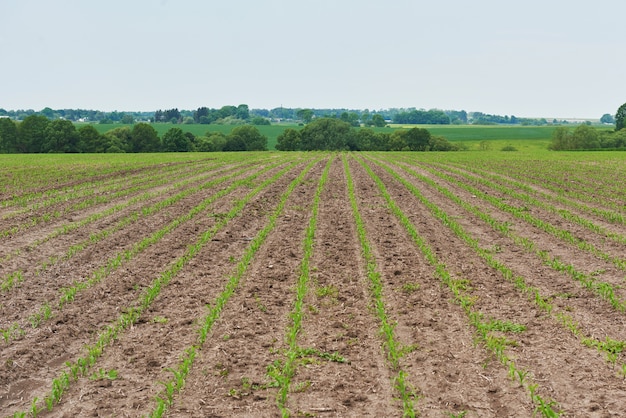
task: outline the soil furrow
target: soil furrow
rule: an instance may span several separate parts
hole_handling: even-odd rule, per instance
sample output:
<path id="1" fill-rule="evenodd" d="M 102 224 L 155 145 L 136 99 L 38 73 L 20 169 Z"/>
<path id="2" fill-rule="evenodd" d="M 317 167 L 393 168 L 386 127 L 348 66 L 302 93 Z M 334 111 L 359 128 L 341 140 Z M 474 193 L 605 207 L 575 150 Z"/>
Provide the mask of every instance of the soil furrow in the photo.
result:
<path id="1" fill-rule="evenodd" d="M 2 402 L 11 405 L 17 393 L 25 399 L 31 399 L 35 396 L 42 397 L 42 391 L 47 390 L 45 382 L 59 375 L 65 361 L 75 358 L 94 337 L 94 333 L 118 316 L 120 307 L 127 306 L 141 294 L 143 288 L 147 285 L 176 258 L 181 256 L 200 233 L 210 227 L 215 222 L 216 216 L 204 216 L 202 214 L 186 222 L 135 258 L 131 264 L 115 271 L 104 281 L 88 289 L 73 303 L 66 306 L 53 320 L 51 324 L 38 330 L 31 339 L 19 340 L 3 351 L 2 357 L 12 361 L 2 365 L 0 372 L 0 379 L 8 390 L 0 396 Z M 229 207 L 234 201 L 249 192 L 244 188 L 240 188 L 220 200 Z M 232 237 L 236 242 L 244 242 L 246 237 Z M 220 203 L 216 202 L 218 208 L 215 214 L 223 213 Z M 28 378 L 37 375 L 37 381 Z M 33 351 L 25 347 L 37 347 Z M 94 304 L 94 299 L 100 302 Z"/>
<path id="2" fill-rule="evenodd" d="M 493 363 L 484 367 L 488 353 L 479 347 L 475 347 L 473 334 L 467 318 L 461 307 L 452 302 L 452 295 L 435 276 L 434 269 L 419 252 L 409 236 L 389 209 L 373 181 L 360 165 L 353 161 L 354 176 L 369 234 L 374 244 L 385 285 L 385 297 L 392 322 L 397 320 L 396 333 L 407 353 L 402 360 L 402 366 L 420 396 L 415 408 L 427 416 L 441 416 L 471 411 L 479 416 L 513 416 L 524 411 L 528 414 L 532 413 L 523 389 L 511 383 L 505 370 Z M 428 219 L 420 219 L 415 226 L 426 223 Z"/>
<path id="3" fill-rule="evenodd" d="M 503 321 L 509 321 L 526 326 L 527 330 L 519 335 L 505 335 L 516 344 L 508 349 L 519 367 L 529 371 L 539 385 L 542 397 L 555 399 L 567 413 L 573 416 L 586 416 L 595 410 L 615 411 L 614 399 L 626 402 L 626 392 L 620 388 L 621 380 L 605 361 L 604 357 L 594 349 L 586 348 L 572 335 L 558 323 L 545 317 L 528 299 L 526 295 L 519 293 L 511 282 L 505 280 L 499 273 L 488 267 L 480 257 L 437 220 L 401 185 L 390 177 L 384 170 L 375 167 L 376 172 L 388 186 L 388 190 L 397 202 L 417 219 L 424 219 L 427 224 L 423 231 L 440 258 L 445 261 L 451 271 L 471 281 L 472 293 L 476 298 L 475 307 L 487 317 Z M 435 193 L 428 193 L 427 198 L 448 213 L 453 219 L 461 220 L 468 215 Z M 580 389 L 580 381 L 588 382 L 590 390 L 584 393 Z M 573 352 L 577 353 L 575 362 L 568 361 Z M 416 183 L 421 191 L 429 189 L 422 184 Z M 486 226 L 483 233 L 489 235 Z M 480 228 L 478 222 L 473 228 Z"/>

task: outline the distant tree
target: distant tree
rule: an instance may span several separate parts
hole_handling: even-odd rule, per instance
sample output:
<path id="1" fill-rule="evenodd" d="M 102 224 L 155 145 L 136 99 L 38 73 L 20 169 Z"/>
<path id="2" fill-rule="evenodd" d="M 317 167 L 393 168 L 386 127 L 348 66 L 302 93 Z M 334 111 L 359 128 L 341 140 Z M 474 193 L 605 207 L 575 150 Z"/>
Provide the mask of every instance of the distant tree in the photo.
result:
<path id="1" fill-rule="evenodd" d="M 260 132 L 256 127 L 248 125 L 235 127 L 229 135 L 228 142 L 232 140 L 234 148 L 239 148 L 242 143 L 244 147 L 243 151 L 260 151 L 267 150 L 267 143 L 268 139 L 263 135 Z M 240 149 L 230 149 L 234 151 Z"/>
<path id="2" fill-rule="evenodd" d="M 165 132 L 162 138 L 163 146 L 163 150 L 166 152 L 187 152 L 191 150 L 191 144 L 188 138 L 183 131 L 179 128 L 174 127 Z"/>
<path id="3" fill-rule="evenodd" d="M 74 153 L 78 152 L 79 136 L 74 124 L 71 121 L 62 119 L 57 119 L 52 121 L 46 126 L 45 133 L 45 138 L 41 148 L 41 152 L 70 153 Z"/>
<path id="4" fill-rule="evenodd" d="M 266 125 L 271 125 L 270 121 L 264 117 L 257 116 L 257 117 L 252 118 L 250 122 L 252 125 L 259 126 Z"/>
<path id="5" fill-rule="evenodd" d="M 594 128 L 586 124 L 582 124 L 575 128 L 572 134 L 571 139 L 572 149 L 596 149 L 600 148 L 599 136 L 598 131 Z"/>
<path id="6" fill-rule="evenodd" d="M 134 115 L 126 114 L 120 119 L 120 122 L 123 124 L 132 124 L 135 122 L 135 118 L 132 116 Z"/>
<path id="7" fill-rule="evenodd" d="M 301 109 L 296 112 L 296 116 L 299 118 L 306 124 L 310 123 L 314 115 L 313 111 L 310 109 Z"/>
<path id="8" fill-rule="evenodd" d="M 351 125 L 344 121 L 333 118 L 319 118 L 307 125 L 300 131 L 301 137 L 301 148 L 306 151 L 315 150 L 343 150 L 347 149 L 348 140 L 351 134 Z"/>
<path id="9" fill-rule="evenodd" d="M 216 152 L 223 151 L 225 144 L 226 146 L 227 139 L 226 135 L 220 132 L 209 132 L 204 136 L 198 137 L 196 141 L 196 151 L 203 152 Z"/>
<path id="10" fill-rule="evenodd" d="M 247 120 L 250 118 L 248 105 L 244 104 L 240 104 L 237 108 L 235 113 L 235 117 L 242 120 Z"/>
<path id="11" fill-rule="evenodd" d="M 92 125 L 84 125 L 78 129 L 79 141 L 78 148 L 79 152 L 86 153 L 102 153 L 106 151 L 106 142 L 104 136 L 99 133 Z"/>
<path id="12" fill-rule="evenodd" d="M 223 119 L 235 115 L 237 111 L 237 107 L 229 105 L 226 105 L 219 109 L 218 114 L 219 118 Z"/>
<path id="13" fill-rule="evenodd" d="M 57 117 L 55 111 L 48 107 L 47 107 L 38 112 L 43 116 L 44 116 L 49 119 L 53 119 Z"/>
<path id="14" fill-rule="evenodd" d="M 619 107 L 616 113 L 615 117 L 616 131 L 618 131 L 626 127 L 626 103 L 623 104 L 623 105 Z"/>
<path id="15" fill-rule="evenodd" d="M 568 128 L 564 127 L 558 127 L 553 131 L 552 138 L 552 143 L 547 147 L 551 150 L 557 150 L 555 151 L 572 149 L 571 140 L 571 136 Z"/>
<path id="16" fill-rule="evenodd" d="M 139 153 L 156 152 L 160 151 L 161 145 L 157 131 L 150 125 L 146 123 L 139 123 L 134 125 L 129 138 L 129 150 L 132 152 Z"/>
<path id="17" fill-rule="evenodd" d="M 374 127 L 382 127 L 386 126 L 386 122 L 383 116 L 379 114 L 374 114 L 371 119 Z"/>
<path id="18" fill-rule="evenodd" d="M 389 140 L 389 144 L 388 151 L 408 151 L 409 149 L 406 142 L 404 138 L 406 131 L 402 130 L 395 130 L 390 136 Z"/>
<path id="19" fill-rule="evenodd" d="M 288 128 L 277 137 L 276 149 L 280 151 L 296 151 L 301 149 L 301 136 L 299 130 Z"/>
<path id="20" fill-rule="evenodd" d="M 37 153 L 41 152 L 43 143 L 44 143 L 46 136 L 45 129 L 50 122 L 49 119 L 44 116 L 36 115 L 29 115 L 23 119 L 23 120 L 18 126 L 18 139 L 17 150 L 22 153 Z"/>
<path id="21" fill-rule="evenodd" d="M 0 118 L 0 153 L 14 153 L 18 152 L 18 133 L 17 126 L 11 119 L 7 118 Z"/>
<path id="22" fill-rule="evenodd" d="M 105 141 L 105 153 L 124 153 L 129 151 L 129 147 L 131 142 L 131 129 L 126 126 L 122 127 L 118 127 L 108 131 L 104 133 Z"/>
<path id="23" fill-rule="evenodd" d="M 600 117 L 600 122 L 604 124 L 614 124 L 615 122 L 615 120 L 613 116 L 607 113 L 607 114 L 602 115 L 601 119 Z"/>
<path id="24" fill-rule="evenodd" d="M 208 120 L 209 113 L 209 109 L 206 107 L 199 107 L 193 114 L 193 118 L 196 123 L 201 123 L 201 121 L 200 121 L 202 117 L 206 117 Z"/>
<path id="25" fill-rule="evenodd" d="M 246 145 L 242 137 L 238 136 L 232 136 L 228 135 L 226 141 L 223 147 L 223 151 L 229 152 L 240 151 L 246 151 Z"/>
<path id="26" fill-rule="evenodd" d="M 362 111 L 360 117 L 360 122 L 365 125 L 368 126 L 371 119 L 371 115 L 370 114 L 369 109 L 366 109 Z"/>
<path id="27" fill-rule="evenodd" d="M 350 126 L 357 127 L 359 126 L 359 116 L 357 113 L 353 112 L 344 112 L 340 115 L 340 119 L 345 122 L 350 124 Z"/>
<path id="28" fill-rule="evenodd" d="M 430 138 L 428 147 L 430 151 L 454 151 L 459 149 L 459 147 L 451 143 L 442 136 L 431 136 Z"/>
<path id="29" fill-rule="evenodd" d="M 421 128 L 412 128 L 405 132 L 403 136 L 405 142 L 410 151 L 425 151 L 429 150 L 429 142 L 431 138 L 431 134 L 428 130 Z"/>

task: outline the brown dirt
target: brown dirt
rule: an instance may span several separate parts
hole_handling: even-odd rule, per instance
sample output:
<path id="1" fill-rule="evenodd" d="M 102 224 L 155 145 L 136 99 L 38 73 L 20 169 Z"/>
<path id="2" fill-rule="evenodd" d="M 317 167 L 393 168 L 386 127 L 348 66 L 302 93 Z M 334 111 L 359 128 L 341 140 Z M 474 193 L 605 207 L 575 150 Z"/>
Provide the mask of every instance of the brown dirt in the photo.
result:
<path id="1" fill-rule="evenodd" d="M 153 215 L 145 216 L 36 275 L 43 262 L 65 255 L 69 247 L 109 227 L 135 211 L 181 192 L 173 189 L 43 243 L 29 254 L 25 248 L 67 222 L 67 218 L 30 228 L 25 234 L 2 240 L 0 277 L 21 269 L 25 280 L 17 287 L 0 293 L 0 329 L 7 330 L 15 323 L 23 330 L 0 342 L 0 409 L 4 416 L 29 411 L 34 397 L 39 399 L 40 416 L 144 416 L 151 413 L 188 348 L 198 343 L 198 330 L 256 235 L 266 226 L 287 187 L 316 155 L 296 154 L 306 158 L 252 198 L 236 217 L 227 222 L 178 272 L 136 322 L 105 348 L 87 376 L 73 380 L 57 405 L 47 412 L 42 399 L 50 393 L 53 382 L 96 342 L 99 334 L 138 301 L 153 280 L 173 265 L 247 193 L 287 165 L 269 169 L 253 182 L 236 188 L 106 275 L 102 281 L 78 293 L 74 301 L 59 309 L 60 288 L 86 280 L 118 252 L 127 250 L 235 181 L 269 166 L 266 159 L 243 174 L 215 187 L 204 188 Z M 532 416 L 536 409 L 526 388 L 479 342 L 466 314 L 387 205 L 376 184 L 360 163 L 364 161 L 383 181 L 388 192 L 455 279 L 467 279 L 475 310 L 487 318 L 524 325 L 526 331 L 495 334 L 510 339 L 505 353 L 538 385 L 537 393 L 573 417 L 626 416 L 626 388 L 621 370 L 626 358 L 619 352 L 614 366 L 601 351 L 585 345 L 558 320 L 559 313 L 573 317 L 584 335 L 600 340 L 626 341 L 625 317 L 597 295 L 549 266 L 431 187 L 394 166 L 396 172 L 419 189 L 424 196 L 462 226 L 484 248 L 493 249 L 493 256 L 549 299 L 555 308 L 547 314 L 433 215 L 406 187 L 372 161 L 347 155 L 356 198 L 382 283 L 386 315 L 394 325 L 394 338 L 405 351 L 399 365 L 414 391 L 415 410 L 422 416 L 443 417 L 466 412 L 468 417 L 507 417 Z M 345 358 L 344 364 L 313 355 L 298 359 L 286 405 L 292 416 L 345 417 L 403 416 L 394 379 L 397 373 L 388 362 L 349 198 L 342 158 L 334 158 L 321 196 L 298 347 Z M 268 367 L 285 361 L 289 348 L 286 335 L 291 324 L 304 247 L 303 243 L 318 183 L 330 154 L 315 163 L 287 200 L 274 228 L 256 253 L 195 357 L 183 388 L 175 394 L 166 416 L 179 417 L 281 416 Z M 624 272 L 611 264 L 489 205 L 450 182 L 429 174 L 417 159 L 409 165 L 500 221 L 509 222 L 513 231 L 572 265 L 617 286 L 623 284 Z M 625 247 L 539 208 L 529 208 L 533 215 L 567 229 L 611 255 L 623 256 Z M 131 194 L 106 204 L 72 212 L 72 219 L 80 219 L 136 196 Z M 28 319 L 49 302 L 53 317 L 33 329 Z M 233 166 L 216 167 L 205 161 L 211 179 L 234 171 Z M 5 227 L 28 220 L 18 216 L 2 220 Z M 173 174 L 182 175 L 193 166 L 182 164 Z M 190 187 L 209 181 L 198 173 Z M 119 171 L 121 189 L 129 172 Z M 103 377 L 109 370 L 119 373 L 115 379 Z M 482 191 L 504 198 L 483 185 Z M 622 225 L 611 230 L 623 234 Z"/>

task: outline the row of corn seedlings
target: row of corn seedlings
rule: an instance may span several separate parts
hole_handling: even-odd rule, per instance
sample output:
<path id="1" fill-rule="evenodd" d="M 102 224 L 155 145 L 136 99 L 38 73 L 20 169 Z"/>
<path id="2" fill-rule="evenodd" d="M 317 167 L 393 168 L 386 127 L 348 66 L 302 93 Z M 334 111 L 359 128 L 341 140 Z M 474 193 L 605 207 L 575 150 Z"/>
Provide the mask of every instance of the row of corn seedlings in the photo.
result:
<path id="1" fill-rule="evenodd" d="M 65 234 L 96 221 L 132 205 L 175 190 L 184 190 L 175 196 L 149 206 L 144 207 L 123 218 L 114 225 L 97 233 L 91 234 L 89 238 L 70 247 L 64 255 L 51 257 L 36 268 L 36 275 L 41 273 L 61 260 L 67 260 L 77 253 L 105 238 L 115 232 L 127 227 L 138 220 L 141 216 L 146 217 L 165 207 L 169 206 L 187 196 L 207 187 L 211 187 L 219 182 L 214 180 L 200 186 L 187 187 L 191 185 L 208 177 L 214 177 L 217 173 L 211 173 L 198 178 L 184 180 L 157 192 L 148 192 L 101 212 L 93 214 L 79 222 L 64 225 L 45 237 L 38 240 L 28 246 L 28 252 L 33 251 L 40 245 L 54 238 Z M 16 274 L 23 275 L 23 270 L 6 274 L 0 278 L 0 290 L 5 291 L 22 282 L 13 280 Z M 6 256 L 5 261 L 9 261 L 12 257 Z M 14 255 L 20 254 L 18 249 Z"/>
<path id="2" fill-rule="evenodd" d="M 119 189 L 115 189 L 115 191 L 104 194 L 99 194 L 87 199 L 81 200 L 61 210 L 55 210 L 36 216 L 30 217 L 28 221 L 13 226 L 7 229 L 0 231 L 0 238 L 9 237 L 38 225 L 49 222 L 71 212 L 85 209 L 96 205 L 108 203 L 116 199 L 134 194 L 148 189 L 166 184 L 171 181 L 171 175 L 165 173 L 154 177 L 147 181 L 144 176 L 133 180 L 131 187 Z"/>
<path id="3" fill-rule="evenodd" d="M 305 237 L 303 243 L 303 258 L 300 264 L 300 274 L 297 281 L 295 302 L 290 315 L 291 322 L 286 334 L 287 349 L 284 355 L 284 361 L 277 361 L 268 367 L 268 375 L 278 389 L 277 398 L 277 405 L 283 418 L 291 416 L 291 411 L 287 408 L 287 403 L 292 381 L 298 366 L 298 360 L 306 355 L 320 355 L 333 361 L 344 362 L 343 358 L 336 353 L 325 355 L 312 348 L 303 348 L 298 345 L 297 339 L 302 327 L 302 321 L 304 317 L 303 306 L 305 297 L 309 289 L 310 269 L 310 260 L 312 256 L 321 195 L 327 180 L 331 165 L 335 157 L 330 157 L 318 184 L 313 201 L 309 223 L 305 232 Z"/>
<path id="4" fill-rule="evenodd" d="M 289 185 L 285 192 L 281 195 L 278 205 L 270 215 L 267 225 L 262 229 L 258 233 L 252 240 L 235 268 L 234 273 L 229 276 L 223 291 L 218 295 L 212 304 L 208 305 L 209 312 L 200 322 L 203 326 L 198 330 L 199 334 L 197 342 L 185 350 L 180 362 L 175 368 L 169 369 L 174 376 L 172 380 L 163 383 L 164 391 L 156 397 L 156 404 L 150 415 L 152 417 L 161 417 L 172 404 L 174 400 L 174 396 L 183 389 L 187 377 L 193 364 L 194 358 L 205 342 L 214 324 L 220 317 L 223 309 L 238 287 L 241 280 L 262 244 L 275 227 L 277 219 L 282 213 L 287 200 L 298 185 L 302 183 L 303 179 L 313 166 L 319 161 L 319 157 L 307 165 L 304 169 Z M 237 214 L 246 203 L 242 201 L 238 206 L 233 208 L 220 223 L 224 223 Z"/>
<path id="5" fill-rule="evenodd" d="M 525 250 L 541 259 L 543 263 L 557 271 L 565 273 L 585 287 L 595 293 L 603 299 L 609 302 L 613 308 L 621 312 L 626 312 L 626 301 L 620 300 L 616 293 L 616 288 L 609 283 L 598 280 L 595 274 L 587 274 L 581 271 L 577 270 L 573 264 L 567 264 L 557 257 L 552 257 L 548 250 L 541 249 L 530 239 L 526 238 L 514 233 L 510 228 L 508 223 L 498 221 L 487 213 L 482 211 L 477 207 L 460 198 L 448 189 L 438 184 L 432 180 L 418 173 L 406 166 L 397 165 L 412 176 L 427 184 L 469 212 L 478 217 L 490 226 L 493 230 L 510 239 Z"/>
<path id="6" fill-rule="evenodd" d="M 529 296 L 541 310 L 554 317 L 563 326 L 579 339 L 583 345 L 595 348 L 606 355 L 607 361 L 615 365 L 619 354 L 626 348 L 626 343 L 606 337 L 605 341 L 584 334 L 577 323 L 570 316 L 563 312 L 555 313 L 549 298 L 542 295 L 539 288 L 528 285 L 522 276 L 515 276 L 513 271 L 503 263 L 496 259 L 490 250 L 480 247 L 477 240 L 473 238 L 455 221 L 426 199 L 416 187 L 401 177 L 388 166 L 382 167 L 412 191 L 414 195 L 450 228 L 472 248 L 492 267 L 501 272 L 506 279 L 513 282 L 516 288 Z M 403 170 L 415 177 L 423 179 L 430 184 L 425 178 L 409 168 L 401 166 Z M 487 222 L 498 231 L 509 230 L 504 226 L 496 227 L 496 222 Z M 534 248 L 531 240 L 524 240 L 522 244 L 526 248 Z M 572 273 L 576 276 L 574 268 L 563 270 Z M 488 220 L 488 215 L 483 213 L 480 217 Z M 621 363 L 621 370 L 626 371 L 626 366 Z M 611 305 L 618 304 L 623 305 L 618 301 L 614 301 Z M 603 295 L 604 299 L 611 300 L 608 296 Z M 545 256 L 544 252 L 539 251 L 541 256 Z M 475 207 L 473 212 L 478 211 Z"/>
<path id="7" fill-rule="evenodd" d="M 505 337 L 494 336 L 493 331 L 510 332 L 520 332 L 524 330 L 523 326 L 506 322 L 493 320 L 486 320 L 483 314 L 473 308 L 476 299 L 470 293 L 470 281 L 466 279 L 456 279 L 449 272 L 444 262 L 440 260 L 427 242 L 419 233 L 409 218 L 395 202 L 388 192 L 382 180 L 361 159 L 359 162 L 365 169 L 378 186 L 379 190 L 389 206 L 390 210 L 398 219 L 426 259 L 435 269 L 435 274 L 452 292 L 456 301 L 463 309 L 468 317 L 469 323 L 475 328 L 475 334 L 484 345 L 509 371 L 509 375 L 512 380 L 518 380 L 528 393 L 536 411 L 547 417 L 554 417 L 559 416 L 558 406 L 555 401 L 543 399 L 538 393 L 538 384 L 534 382 L 528 371 L 518 368 L 514 360 L 505 353 L 506 347 L 514 343 Z M 403 182 L 407 188 L 423 202 L 444 225 L 452 228 L 457 235 L 461 234 L 461 238 L 470 239 L 459 226 L 455 227 L 455 222 L 436 206 L 425 200 L 416 187 L 402 179 L 386 165 L 380 165 L 397 179 Z"/>
<path id="8" fill-rule="evenodd" d="M 450 164 L 456 167 L 472 173 L 482 178 L 488 178 L 504 187 L 511 188 L 516 188 L 532 195 L 538 196 L 541 200 L 550 201 L 584 212 L 600 217 L 609 222 L 613 223 L 626 224 L 626 217 L 620 213 L 615 211 L 601 208 L 584 204 L 577 200 L 571 199 L 555 193 L 546 193 L 538 190 L 520 181 L 512 179 L 470 166 L 459 164 Z"/>
<path id="9" fill-rule="evenodd" d="M 401 366 L 400 361 L 407 351 L 395 337 L 395 323 L 388 317 L 383 294 L 383 285 L 375 256 L 372 251 L 370 241 L 368 237 L 364 222 L 360 214 L 354 188 L 354 183 L 350 171 L 348 159 L 342 155 L 350 202 L 363 257 L 366 265 L 366 273 L 370 283 L 370 290 L 376 315 L 381 324 L 380 330 L 383 340 L 383 344 L 391 370 L 395 373 L 394 380 L 394 386 L 398 392 L 402 404 L 403 416 L 414 417 L 417 413 L 414 405 L 417 395 L 407 380 L 407 375 Z"/>
<path id="10" fill-rule="evenodd" d="M 174 220 L 164 227 L 137 243 L 130 249 L 118 252 L 115 256 L 109 258 L 104 265 L 92 273 L 90 277 L 83 281 L 78 281 L 67 287 L 60 289 L 61 296 L 55 306 L 60 310 L 67 304 L 73 302 L 78 293 L 82 292 L 99 283 L 123 264 L 130 261 L 150 246 L 158 242 L 167 234 L 171 232 L 203 211 L 215 201 L 241 186 L 246 185 L 260 175 L 281 164 L 279 161 L 274 164 L 256 172 L 248 177 L 234 182 L 228 187 L 218 192 L 206 199 L 187 213 Z M 51 302 L 47 301 L 36 310 L 29 318 L 30 323 L 39 326 L 46 320 L 50 319 L 53 315 L 50 311 Z M 11 326 L 22 331 L 18 333 L 14 332 L 10 335 L 22 337 L 26 332 L 16 323 Z M 280 172 L 287 172 L 293 164 Z"/>
<path id="11" fill-rule="evenodd" d="M 469 181 L 480 184 L 491 189 L 496 190 L 501 193 L 512 197 L 525 203 L 527 207 L 532 206 L 540 208 L 549 212 L 560 216 L 564 219 L 584 227 L 592 232 L 600 235 L 620 244 L 626 244 L 626 237 L 620 234 L 608 230 L 594 223 L 590 220 L 580 216 L 566 209 L 560 209 L 542 200 L 537 199 L 526 193 L 518 192 L 514 190 L 509 186 L 503 186 L 497 183 L 484 178 L 473 176 L 469 176 L 463 172 L 455 169 L 447 168 L 448 171 L 460 176 Z M 436 166 L 442 167 L 440 164 Z"/>
<path id="12" fill-rule="evenodd" d="M 50 391 L 45 397 L 41 406 L 36 397 L 32 402 L 30 411 L 15 413 L 36 415 L 44 409 L 50 411 L 60 402 L 64 393 L 69 389 L 70 385 L 81 377 L 89 375 L 89 370 L 94 366 L 109 344 L 118 338 L 120 334 L 138 321 L 144 311 L 148 309 L 161 292 L 180 271 L 215 235 L 222 228 L 235 217 L 239 215 L 245 206 L 252 198 L 278 180 L 298 163 L 293 161 L 288 167 L 280 171 L 260 184 L 243 198 L 235 202 L 234 207 L 212 227 L 200 235 L 196 242 L 188 247 L 184 254 L 180 257 L 155 279 L 143 292 L 143 296 L 127 307 L 114 323 L 108 326 L 102 331 L 94 344 L 85 347 L 86 355 L 77 359 L 73 362 L 66 362 L 67 369 L 52 381 L 52 387 Z M 240 277 L 243 273 L 254 254 L 269 232 L 260 233 L 250 244 L 250 248 L 254 248 L 252 254 L 245 256 L 238 266 L 236 276 Z M 229 281 L 227 288 L 230 292 L 226 299 L 234 292 L 239 279 L 234 279 Z M 224 302 L 217 301 L 216 305 L 212 310 L 214 316 L 218 317 L 221 310 L 215 311 L 219 303 L 223 307 Z M 189 360 L 183 359 L 184 367 L 188 371 Z M 191 350 L 186 354 L 193 358 L 196 350 Z M 201 337 L 206 334 L 201 330 Z M 194 214 L 200 211 L 192 210 Z"/>
<path id="13" fill-rule="evenodd" d="M 189 167 L 184 167 L 184 171 L 174 166 L 164 168 L 154 168 L 145 172 L 138 173 L 130 176 L 119 175 L 108 179 L 86 181 L 79 185 L 70 186 L 62 189 L 55 189 L 48 191 L 44 199 L 2 216 L 3 220 L 11 218 L 23 213 L 33 212 L 37 210 L 52 206 L 56 204 L 93 196 L 114 193 L 126 188 L 144 182 L 147 177 L 157 182 L 170 176 L 174 173 L 189 172 Z M 197 164 L 192 168 L 197 170 L 201 165 Z"/>
<path id="14" fill-rule="evenodd" d="M 431 173 L 451 183 L 455 184 L 476 196 L 486 201 L 498 209 L 511 214 L 517 218 L 522 220 L 535 227 L 567 243 L 574 245 L 578 248 L 614 265 L 620 269 L 626 271 L 626 258 L 617 256 L 613 256 L 604 252 L 591 243 L 583 239 L 576 236 L 569 231 L 558 227 L 534 216 L 528 212 L 527 208 L 514 206 L 508 204 L 503 202 L 499 199 L 439 171 L 433 169 L 425 168 Z"/>

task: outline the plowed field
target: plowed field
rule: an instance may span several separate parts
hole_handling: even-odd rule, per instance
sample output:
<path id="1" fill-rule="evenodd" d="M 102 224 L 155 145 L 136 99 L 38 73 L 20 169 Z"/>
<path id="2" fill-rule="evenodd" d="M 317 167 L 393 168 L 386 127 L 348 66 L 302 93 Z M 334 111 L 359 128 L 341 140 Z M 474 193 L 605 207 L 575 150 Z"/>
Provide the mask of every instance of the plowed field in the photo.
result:
<path id="1" fill-rule="evenodd" d="M 626 186 L 626 157 L 619 155 L 551 157 L 475 158 L 470 154 L 373 153 L 369 154 L 239 153 L 227 154 L 190 154 L 188 158 L 137 165 L 119 164 L 100 171 L 69 164 L 59 171 L 34 166 L 18 175 L 0 170 L 0 416 L 77 416 L 263 417 L 286 416 L 347 417 L 512 417 L 529 416 L 626 417 Z"/>

